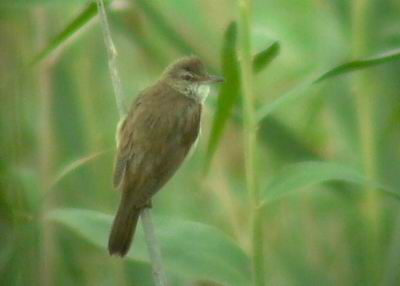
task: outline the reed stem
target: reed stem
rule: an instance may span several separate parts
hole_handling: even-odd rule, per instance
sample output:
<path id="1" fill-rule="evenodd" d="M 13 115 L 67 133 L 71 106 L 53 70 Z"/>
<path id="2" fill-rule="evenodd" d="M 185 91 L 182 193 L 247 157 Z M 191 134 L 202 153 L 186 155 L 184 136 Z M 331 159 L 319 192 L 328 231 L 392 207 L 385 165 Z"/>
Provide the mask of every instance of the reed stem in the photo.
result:
<path id="1" fill-rule="evenodd" d="M 54 197 L 48 192 L 51 180 L 51 171 L 54 166 L 54 143 L 51 122 L 53 122 L 51 114 L 52 106 L 51 67 L 50 61 L 43 61 L 39 67 L 38 78 L 39 105 L 38 148 L 38 152 L 39 174 L 41 189 L 44 195 L 49 194 L 44 197 L 41 207 L 40 218 L 40 230 L 41 250 L 39 260 L 40 285 L 47 286 L 54 284 L 54 231 L 53 227 L 46 219 L 46 215 L 52 207 L 54 203 Z M 44 8 L 37 8 L 34 12 L 35 21 L 37 26 L 37 43 L 40 49 L 47 43 L 47 20 L 48 16 Z"/>
<path id="2" fill-rule="evenodd" d="M 265 286 L 264 267 L 263 223 L 259 209 L 260 198 L 259 189 L 257 184 L 256 165 L 256 159 L 255 161 L 257 143 L 256 140 L 256 133 L 257 125 L 253 87 L 252 57 L 251 50 L 251 0 L 238 0 L 239 14 L 239 47 L 241 78 L 243 101 L 243 109 L 244 143 L 246 182 L 247 189 L 251 203 L 252 226 L 251 237 L 251 250 L 253 273 L 253 285 L 258 286 Z"/>
<path id="3" fill-rule="evenodd" d="M 366 176 L 372 180 L 376 180 L 376 153 L 374 133 L 373 107 L 372 102 L 373 98 L 371 92 L 370 82 L 367 77 L 369 72 L 365 71 L 357 74 L 353 75 L 351 84 L 356 106 L 356 111 L 358 124 L 360 151 L 359 157 L 362 168 Z M 378 270 L 380 266 L 378 262 L 379 252 L 379 244 L 378 240 L 379 230 L 379 198 L 377 190 L 368 186 L 365 190 L 365 197 L 362 207 L 366 221 L 369 238 L 366 251 L 367 263 L 365 271 L 368 273 L 368 279 L 373 286 L 379 283 Z M 352 8 L 352 50 L 354 59 L 359 57 L 367 52 L 368 26 L 367 28 L 368 0 L 354 0 Z"/>

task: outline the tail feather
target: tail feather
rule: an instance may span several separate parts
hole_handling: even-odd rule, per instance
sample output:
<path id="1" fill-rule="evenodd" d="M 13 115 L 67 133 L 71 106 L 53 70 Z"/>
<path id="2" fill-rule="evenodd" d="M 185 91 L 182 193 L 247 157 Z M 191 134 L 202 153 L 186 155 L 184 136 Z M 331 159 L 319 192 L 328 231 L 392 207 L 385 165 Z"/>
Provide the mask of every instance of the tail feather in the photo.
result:
<path id="1" fill-rule="evenodd" d="M 136 227 L 140 213 L 140 209 L 128 206 L 123 199 L 122 199 L 118 210 L 113 223 L 111 232 L 109 237 L 108 248 L 110 255 L 118 255 L 122 257 L 126 255 L 130 247 L 132 240 Z"/>

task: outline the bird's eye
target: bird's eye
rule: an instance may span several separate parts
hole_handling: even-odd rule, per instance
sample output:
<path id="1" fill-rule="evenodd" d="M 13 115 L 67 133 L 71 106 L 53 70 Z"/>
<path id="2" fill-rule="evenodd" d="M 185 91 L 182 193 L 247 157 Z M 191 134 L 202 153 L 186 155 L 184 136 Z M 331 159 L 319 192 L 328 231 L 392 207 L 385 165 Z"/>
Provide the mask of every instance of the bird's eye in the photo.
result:
<path id="1" fill-rule="evenodd" d="M 185 80 L 192 80 L 193 78 L 194 77 L 190 74 L 185 74 L 181 77 Z"/>

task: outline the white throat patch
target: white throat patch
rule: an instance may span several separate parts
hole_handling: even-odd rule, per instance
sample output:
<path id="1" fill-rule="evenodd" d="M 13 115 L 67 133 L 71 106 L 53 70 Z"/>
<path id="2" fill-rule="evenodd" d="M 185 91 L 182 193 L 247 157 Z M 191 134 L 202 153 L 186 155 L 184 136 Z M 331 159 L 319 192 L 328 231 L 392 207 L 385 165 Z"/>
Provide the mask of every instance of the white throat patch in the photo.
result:
<path id="1" fill-rule="evenodd" d="M 206 99 L 208 95 L 210 90 L 210 86 L 207 84 L 198 84 L 196 83 L 188 85 L 178 84 L 171 83 L 171 86 L 176 90 L 180 92 L 185 95 L 194 99 L 198 102 L 202 104 Z"/>
<path id="2" fill-rule="evenodd" d="M 201 103 L 204 103 L 210 91 L 210 86 L 207 84 L 200 84 L 195 87 L 195 91 L 194 92 L 198 98 Z"/>

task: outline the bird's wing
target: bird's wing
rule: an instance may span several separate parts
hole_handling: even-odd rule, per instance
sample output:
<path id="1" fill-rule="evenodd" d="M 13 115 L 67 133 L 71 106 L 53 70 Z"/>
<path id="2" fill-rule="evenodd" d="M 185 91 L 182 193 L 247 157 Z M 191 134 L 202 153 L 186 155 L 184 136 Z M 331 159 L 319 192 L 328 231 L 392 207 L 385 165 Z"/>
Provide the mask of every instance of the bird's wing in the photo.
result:
<path id="1" fill-rule="evenodd" d="M 117 127 L 116 137 L 117 147 L 117 154 L 115 160 L 113 178 L 113 187 L 119 189 L 123 181 L 127 165 L 132 158 L 133 153 L 132 152 L 132 132 L 129 131 L 132 130 L 132 125 L 134 125 L 136 111 L 140 105 L 141 101 L 141 93 L 138 97 L 134 102 L 130 111 L 128 115 L 123 118 L 119 123 Z"/>
<path id="2" fill-rule="evenodd" d="M 115 162 L 113 178 L 113 187 L 117 189 L 119 189 L 121 185 L 122 180 L 125 174 L 127 160 L 126 160 L 123 158 L 119 159 L 118 158 Z"/>

